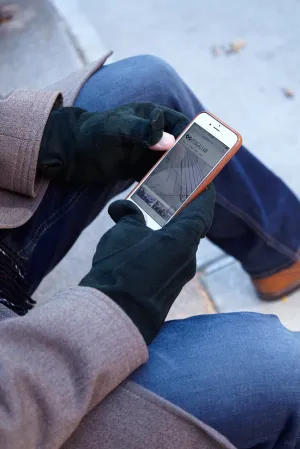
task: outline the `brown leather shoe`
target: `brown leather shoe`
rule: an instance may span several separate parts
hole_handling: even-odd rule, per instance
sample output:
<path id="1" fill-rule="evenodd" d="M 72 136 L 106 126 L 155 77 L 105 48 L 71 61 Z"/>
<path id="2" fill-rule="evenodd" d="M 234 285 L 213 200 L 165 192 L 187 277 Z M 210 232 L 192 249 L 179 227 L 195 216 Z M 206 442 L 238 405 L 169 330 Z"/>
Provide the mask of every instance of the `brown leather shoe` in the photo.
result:
<path id="1" fill-rule="evenodd" d="M 255 287 L 259 297 L 264 300 L 274 300 L 279 299 L 292 293 L 300 288 L 300 261 L 298 261 L 292 265 L 292 266 L 277 273 L 262 279 L 257 279 L 252 281 Z"/>

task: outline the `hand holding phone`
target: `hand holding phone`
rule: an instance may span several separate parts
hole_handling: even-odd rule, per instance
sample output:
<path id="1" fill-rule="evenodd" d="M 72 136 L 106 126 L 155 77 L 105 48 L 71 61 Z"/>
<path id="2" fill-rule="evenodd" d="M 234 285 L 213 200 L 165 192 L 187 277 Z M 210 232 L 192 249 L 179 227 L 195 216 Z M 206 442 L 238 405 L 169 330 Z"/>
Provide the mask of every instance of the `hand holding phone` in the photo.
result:
<path id="1" fill-rule="evenodd" d="M 196 254 L 200 240 L 209 230 L 213 217 L 215 194 L 212 184 L 169 223 L 162 229 L 156 232 L 147 227 L 142 212 L 132 202 L 124 200 L 115 201 L 109 207 L 108 212 L 116 223 L 101 239 L 97 247 L 91 270 L 79 285 L 95 288 L 106 294 L 121 307 L 139 329 L 145 340 L 149 344 L 157 334 L 167 315 L 173 303 L 183 287 L 195 275 L 196 267 Z"/>
<path id="2" fill-rule="evenodd" d="M 46 178 L 78 183 L 99 183 L 116 182 L 122 180 L 133 180 L 140 181 L 159 159 L 161 155 L 158 151 L 154 151 L 150 149 L 159 142 L 163 135 L 163 131 L 169 133 L 169 141 L 174 142 L 172 135 L 177 136 L 187 124 L 187 119 L 180 113 L 153 103 L 133 103 L 106 111 L 90 113 L 80 108 L 72 107 L 65 107 L 53 110 L 48 119 L 44 132 L 39 153 L 38 164 L 38 172 Z M 160 150 L 167 150 L 165 144 Z"/>
<path id="3" fill-rule="evenodd" d="M 138 206 L 144 214 L 147 225 L 154 230 L 159 229 L 167 223 L 193 199 L 203 191 L 238 150 L 243 142 L 240 134 L 209 113 L 203 112 L 198 115 L 184 130 L 176 140 L 174 145 L 156 164 L 144 178 L 133 190 L 127 198 Z"/>

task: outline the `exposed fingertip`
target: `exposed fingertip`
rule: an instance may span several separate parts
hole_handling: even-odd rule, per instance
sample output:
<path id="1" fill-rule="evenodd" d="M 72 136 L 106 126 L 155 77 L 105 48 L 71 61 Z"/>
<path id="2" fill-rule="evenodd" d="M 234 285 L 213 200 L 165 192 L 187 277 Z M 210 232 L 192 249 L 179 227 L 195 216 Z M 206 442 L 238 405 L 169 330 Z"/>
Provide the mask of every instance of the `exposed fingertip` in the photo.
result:
<path id="1" fill-rule="evenodd" d="M 158 143 L 152 146 L 150 146 L 150 149 L 158 151 L 166 151 L 170 149 L 175 143 L 175 139 L 174 136 L 164 131 L 162 137 Z"/>

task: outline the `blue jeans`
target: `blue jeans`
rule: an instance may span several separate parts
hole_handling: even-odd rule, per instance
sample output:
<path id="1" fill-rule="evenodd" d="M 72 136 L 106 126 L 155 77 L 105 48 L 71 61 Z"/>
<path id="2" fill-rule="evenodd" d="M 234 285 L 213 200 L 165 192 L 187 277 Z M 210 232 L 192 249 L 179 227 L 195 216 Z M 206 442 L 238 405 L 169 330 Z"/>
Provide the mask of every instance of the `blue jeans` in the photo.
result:
<path id="1" fill-rule="evenodd" d="M 228 314 L 206 315 L 166 323 L 150 347 L 150 360 L 131 376 L 132 380 L 192 414 L 224 435 L 238 448 L 281 449 L 289 447 L 300 447 L 300 335 L 285 328 L 275 316 L 252 313 L 232 313 Z"/>
<path id="2" fill-rule="evenodd" d="M 182 407 L 220 431 L 239 447 L 251 447 L 260 445 L 264 448 L 289 445 L 295 446 L 300 432 L 300 342 L 298 334 L 289 332 L 273 317 L 245 313 L 204 316 L 166 323 L 158 337 L 150 347 L 150 361 L 131 376 L 135 381 Z M 214 222 L 208 236 L 212 241 L 241 262 L 245 270 L 254 278 L 264 277 L 292 264 L 298 258 L 300 210 L 299 202 L 285 184 L 265 167 L 243 147 L 216 179 L 217 201 Z M 30 296 L 44 277 L 62 258 L 82 231 L 98 214 L 110 198 L 128 187 L 128 182 L 111 183 L 104 188 L 97 185 L 72 186 L 52 181 L 38 210 L 26 224 L 18 229 L 0 231 L 0 246 L 5 257 L 8 276 L 0 285 L 0 290 L 9 296 L 9 279 L 16 289 L 16 282 Z M 82 88 L 75 104 L 91 111 L 102 111 L 130 102 L 151 101 L 176 109 L 191 118 L 204 108 L 172 68 L 160 59 L 150 56 L 141 56 L 128 59 L 106 66 L 96 73 Z"/>

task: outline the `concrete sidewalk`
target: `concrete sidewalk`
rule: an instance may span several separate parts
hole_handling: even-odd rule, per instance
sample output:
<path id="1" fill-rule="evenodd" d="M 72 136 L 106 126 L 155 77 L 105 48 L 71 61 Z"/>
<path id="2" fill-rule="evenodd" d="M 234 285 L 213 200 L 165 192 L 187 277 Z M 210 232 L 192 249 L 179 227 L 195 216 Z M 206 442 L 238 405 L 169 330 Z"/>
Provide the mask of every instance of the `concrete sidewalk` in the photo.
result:
<path id="1" fill-rule="evenodd" d="M 49 2 L 45 0 L 16 0 L 12 2 L 16 7 L 17 12 L 12 20 L 0 26 L 0 52 L 1 56 L 0 77 L 0 93 L 4 95 L 18 87 L 40 88 L 48 85 L 83 66 L 83 62 L 80 54 L 75 47 L 65 22 L 60 17 Z M 0 0 L 0 5 L 10 3 L 6 0 Z"/>
<path id="2" fill-rule="evenodd" d="M 0 48 L 2 59 L 0 74 L 1 91 L 7 92 L 18 86 L 42 86 L 50 83 L 92 60 L 105 49 L 114 48 L 114 60 L 141 53 L 149 53 L 162 57 L 171 63 L 209 109 L 239 130 L 249 148 L 289 183 L 290 187 L 300 196 L 300 181 L 297 164 L 299 148 L 298 124 L 300 119 L 300 85 L 296 62 L 300 55 L 300 30 L 297 25 L 300 14 L 300 3 L 296 0 L 265 2 L 255 0 L 242 6 L 239 0 L 202 2 L 194 0 L 174 4 L 171 0 L 145 2 L 130 0 L 123 4 L 117 0 L 104 0 L 100 3 L 96 0 L 52 0 L 57 12 L 44 0 L 19 0 L 20 10 L 14 21 L 0 27 Z M 287 326 L 293 329 L 300 329 L 300 294 L 276 303 L 268 304 L 258 301 L 248 278 L 237 262 L 224 254 L 207 240 L 200 245 L 198 256 L 199 273 L 181 295 L 172 312 L 172 318 L 192 314 L 248 310 L 277 314 Z M 42 283 L 35 296 L 39 303 L 48 300 L 56 289 L 75 284 L 88 271 L 95 247 L 101 234 L 113 224 L 104 210 L 94 223 L 85 231 L 66 257 Z M 237 40 L 243 40 L 246 45 L 240 52 L 228 55 L 222 50 Z M 281 88 L 287 88 L 295 92 L 294 98 L 286 98 Z"/>

